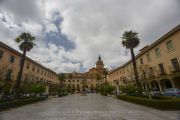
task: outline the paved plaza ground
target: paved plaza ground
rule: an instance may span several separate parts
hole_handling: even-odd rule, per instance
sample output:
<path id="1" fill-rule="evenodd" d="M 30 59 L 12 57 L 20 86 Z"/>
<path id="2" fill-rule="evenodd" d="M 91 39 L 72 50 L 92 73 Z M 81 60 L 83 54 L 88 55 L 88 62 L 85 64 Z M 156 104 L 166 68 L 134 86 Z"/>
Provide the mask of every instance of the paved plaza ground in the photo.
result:
<path id="1" fill-rule="evenodd" d="M 75 95 L 70 95 L 65 97 L 59 98 L 51 98 L 47 101 L 45 101 L 33 104 L 20 107 L 1 112 L 0 113 L 0 120 L 180 120 L 180 111 L 161 111 L 154 109 L 137 105 L 127 102 L 118 100 L 118 99 L 110 97 L 107 97 L 95 94 L 89 94 L 86 96 L 82 96 L 78 94 L 73 94 Z"/>

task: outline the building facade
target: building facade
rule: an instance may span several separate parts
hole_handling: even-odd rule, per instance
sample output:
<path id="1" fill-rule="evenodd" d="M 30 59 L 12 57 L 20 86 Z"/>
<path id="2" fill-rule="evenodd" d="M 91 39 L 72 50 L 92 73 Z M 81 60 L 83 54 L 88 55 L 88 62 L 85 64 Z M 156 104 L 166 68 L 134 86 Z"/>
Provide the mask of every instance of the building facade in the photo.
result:
<path id="1" fill-rule="evenodd" d="M 155 89 L 162 91 L 167 88 L 180 88 L 180 64 L 179 66 L 180 58 L 180 25 L 179 25 L 173 29 L 160 38 L 156 41 L 150 45 L 145 46 L 144 48 L 140 50 L 140 52 L 136 57 L 136 61 L 139 79 L 140 82 L 144 90 L 147 90 L 148 88 Z M 114 70 L 110 71 L 108 75 L 108 80 L 109 84 L 114 85 L 120 85 L 135 84 L 135 80 L 132 62 L 128 60 L 128 62 Z"/>
<path id="2" fill-rule="evenodd" d="M 17 80 L 17 76 L 20 68 L 20 63 L 22 54 L 12 48 L 1 42 L 0 43 L 0 81 L 7 81 L 11 82 L 12 86 L 14 85 L 16 80 Z M 59 84 L 58 77 L 58 75 L 53 71 L 47 68 L 31 59 L 27 57 L 26 58 L 24 66 L 22 78 L 21 82 L 31 82 L 35 83 L 39 82 L 43 83 L 47 85 Z"/>
<path id="3" fill-rule="evenodd" d="M 102 60 L 100 54 L 96 63 L 96 67 L 91 68 L 88 72 L 82 73 L 72 72 L 74 73 L 64 73 L 65 76 L 64 85 L 68 90 L 76 91 L 78 92 L 86 90 L 87 91 L 94 91 L 98 85 L 103 84 L 105 81 L 104 75 L 104 71 L 107 69 L 104 68 L 104 64 Z"/>

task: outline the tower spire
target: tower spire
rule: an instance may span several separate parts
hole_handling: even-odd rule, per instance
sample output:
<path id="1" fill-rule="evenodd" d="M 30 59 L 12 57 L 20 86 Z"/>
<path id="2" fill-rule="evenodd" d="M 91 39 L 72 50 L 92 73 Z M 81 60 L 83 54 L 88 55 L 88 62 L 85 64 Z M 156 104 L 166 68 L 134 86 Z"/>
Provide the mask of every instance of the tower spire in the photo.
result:
<path id="1" fill-rule="evenodd" d="M 99 55 L 98 60 L 101 61 L 101 57 L 99 53 Z"/>

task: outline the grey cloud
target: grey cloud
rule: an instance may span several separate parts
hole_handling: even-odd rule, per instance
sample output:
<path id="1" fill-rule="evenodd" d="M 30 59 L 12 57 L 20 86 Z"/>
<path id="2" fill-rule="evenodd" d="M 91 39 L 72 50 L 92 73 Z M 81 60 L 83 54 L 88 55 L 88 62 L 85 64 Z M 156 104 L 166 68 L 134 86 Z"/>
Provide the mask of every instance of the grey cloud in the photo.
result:
<path id="1" fill-rule="evenodd" d="M 41 11 L 43 7 L 39 5 L 41 4 L 36 0 L 5 0 L 7 1 L 3 1 L 0 5 L 0 11 L 5 12 L 7 12 L 12 15 L 16 22 L 26 21 L 30 20 L 30 21 L 34 20 L 35 21 L 40 21 L 40 20 L 42 17 L 43 13 L 41 13 Z"/>
<path id="2" fill-rule="evenodd" d="M 121 36 L 124 31 L 132 29 L 138 32 L 142 43 L 135 50 L 136 54 L 140 48 L 147 44 L 151 43 L 162 35 L 169 31 L 172 28 L 179 24 L 180 18 L 180 0 L 171 0 L 167 1 L 161 0 L 110 0 L 70 0 L 55 0 L 54 2 L 46 0 L 5 0 L 0 3 L 0 15 L 2 12 L 5 19 L 0 21 L 0 39 L 7 43 L 15 48 L 11 39 L 24 30 L 29 30 L 35 32 L 37 36 L 37 43 L 39 47 L 32 50 L 29 55 L 43 64 L 53 69 L 58 72 L 72 72 L 73 70 L 84 71 L 93 66 L 94 66 L 99 53 L 102 55 L 105 64 L 111 68 L 121 65 L 131 58 L 129 51 L 121 45 Z M 50 56 L 44 56 L 44 54 L 48 54 Z M 8 26 L 12 26 L 10 30 Z M 50 37 L 46 37 L 47 33 Z M 8 23 L 7 25 L 3 23 Z"/>

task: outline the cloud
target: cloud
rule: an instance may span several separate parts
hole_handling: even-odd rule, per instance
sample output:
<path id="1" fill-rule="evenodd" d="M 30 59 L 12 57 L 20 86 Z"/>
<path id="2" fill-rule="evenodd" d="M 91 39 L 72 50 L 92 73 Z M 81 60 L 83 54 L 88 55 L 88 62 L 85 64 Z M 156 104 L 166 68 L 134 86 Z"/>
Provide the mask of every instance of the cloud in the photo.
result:
<path id="1" fill-rule="evenodd" d="M 58 72 L 71 72 L 75 70 L 82 72 L 95 65 L 98 55 L 101 54 L 105 64 L 110 69 L 121 65 L 130 59 L 130 55 L 129 50 L 126 50 L 121 44 L 121 36 L 124 31 L 131 29 L 138 32 L 141 40 L 141 43 L 139 47 L 134 50 L 136 52 L 145 45 L 153 42 L 174 27 L 179 24 L 180 18 L 179 10 L 180 12 L 180 2 L 177 0 L 166 1 L 162 0 L 153 0 L 149 1 L 145 0 L 130 0 L 126 1 L 122 0 L 100 0 L 96 1 L 92 0 L 55 0 L 51 1 L 45 0 L 8 0 L 0 2 L 0 40 L 14 48 L 18 49 L 17 45 L 13 42 L 15 37 L 24 31 L 29 32 L 36 36 L 36 41 L 37 47 L 34 47 L 32 51 L 28 53 L 30 57 L 44 65 Z"/>

